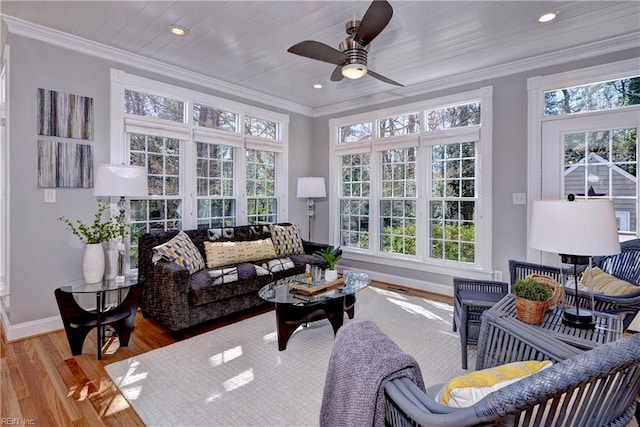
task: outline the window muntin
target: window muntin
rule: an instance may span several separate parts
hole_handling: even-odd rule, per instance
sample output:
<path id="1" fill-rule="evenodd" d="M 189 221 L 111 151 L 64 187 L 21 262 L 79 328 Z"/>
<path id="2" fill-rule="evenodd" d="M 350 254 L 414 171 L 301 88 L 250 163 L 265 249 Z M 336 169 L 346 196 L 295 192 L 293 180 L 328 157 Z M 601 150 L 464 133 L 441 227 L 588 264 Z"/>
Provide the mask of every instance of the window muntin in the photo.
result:
<path id="1" fill-rule="evenodd" d="M 432 169 L 431 173 L 432 189 L 432 197 L 429 203 L 429 257 L 437 259 L 470 263 L 475 262 L 475 231 L 476 163 L 476 144 L 472 142 L 435 145 L 431 148 Z"/>
<path id="2" fill-rule="evenodd" d="M 245 134 L 258 137 L 274 140 L 278 140 L 278 124 L 275 122 L 250 116 L 245 116 Z"/>
<path id="3" fill-rule="evenodd" d="M 409 114 L 382 119 L 378 121 L 379 131 L 379 137 L 382 138 L 405 135 L 420 133 L 420 113 L 412 113 L 414 114 Z"/>
<path id="4" fill-rule="evenodd" d="M 624 128 L 620 129 L 608 129 L 588 132 L 568 133 L 563 136 L 564 173 L 563 178 L 564 195 L 573 194 L 580 198 L 590 199 L 599 198 L 613 200 L 615 212 L 618 219 L 618 229 L 621 234 L 630 233 L 635 235 L 638 213 L 637 184 L 637 128 Z"/>
<path id="5" fill-rule="evenodd" d="M 342 180 L 341 184 L 342 196 L 340 203 L 340 233 L 341 245 L 357 248 L 365 249 L 369 248 L 369 202 L 371 184 L 370 169 L 370 153 L 356 153 L 342 156 Z"/>
<path id="6" fill-rule="evenodd" d="M 196 147 L 197 210 L 197 218 L 198 228 L 206 228 L 228 226 L 234 226 L 236 222 L 236 201 L 234 197 L 234 151 L 233 147 L 221 144 L 197 142 Z"/>
<path id="7" fill-rule="evenodd" d="M 276 175 L 276 154 L 270 151 L 249 149 L 246 152 L 246 182 L 247 204 L 247 216 L 248 222 L 254 224 L 260 222 L 276 222 L 277 218 Z"/>
<path id="8" fill-rule="evenodd" d="M 130 200 L 131 242 L 131 249 L 130 256 L 131 268 L 137 268 L 137 257 L 138 239 L 140 234 L 154 230 L 168 230 L 181 228 L 182 216 L 182 200 L 180 196 L 180 172 L 179 167 L 180 161 L 180 141 L 176 139 L 136 133 L 130 133 L 129 137 L 130 153 L 130 164 L 146 167 L 148 172 L 149 200 Z"/>
<path id="9" fill-rule="evenodd" d="M 433 131 L 477 125 L 480 125 L 481 115 L 480 102 L 451 106 L 427 111 L 427 131 Z"/>
<path id="10" fill-rule="evenodd" d="M 372 122 L 364 122 L 341 127 L 340 130 L 340 134 L 339 143 L 350 143 L 372 139 Z"/>
<path id="11" fill-rule="evenodd" d="M 544 92 L 544 116 L 562 115 L 619 108 L 624 106 L 640 104 L 640 76 L 608 81 L 547 91 Z"/>
<path id="12" fill-rule="evenodd" d="M 166 120 L 183 123 L 185 122 L 185 104 L 183 101 L 153 94 L 129 90 L 125 90 L 125 102 L 124 109 L 125 113 L 151 118 Z"/>
<path id="13" fill-rule="evenodd" d="M 417 194 L 416 183 L 416 166 L 417 148 L 412 148 L 386 150 L 381 153 L 382 159 L 382 198 L 380 202 L 380 228 L 381 232 L 380 251 L 416 255 L 416 198 Z"/>
<path id="14" fill-rule="evenodd" d="M 237 133 L 238 131 L 238 126 L 239 114 L 221 109 L 207 106 L 198 103 L 194 103 L 193 110 L 193 124 L 198 126 L 222 130 Z"/>

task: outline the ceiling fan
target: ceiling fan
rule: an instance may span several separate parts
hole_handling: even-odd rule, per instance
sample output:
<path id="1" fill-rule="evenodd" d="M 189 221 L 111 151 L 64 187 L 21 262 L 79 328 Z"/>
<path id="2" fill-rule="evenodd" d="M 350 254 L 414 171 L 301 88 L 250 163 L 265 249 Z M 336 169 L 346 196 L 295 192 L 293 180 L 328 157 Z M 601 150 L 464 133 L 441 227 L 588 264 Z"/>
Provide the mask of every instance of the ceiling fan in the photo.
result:
<path id="1" fill-rule="evenodd" d="M 288 52 L 313 59 L 337 65 L 330 77 L 330 81 L 340 81 L 345 77 L 352 79 L 357 79 L 367 74 L 386 83 L 398 86 L 404 86 L 367 68 L 367 56 L 371 41 L 387 26 L 393 14 L 393 10 L 390 4 L 385 0 L 374 0 L 369 7 L 361 20 L 351 20 L 346 22 L 346 31 L 348 35 L 339 45 L 339 50 L 318 41 L 306 40 L 289 47 Z"/>

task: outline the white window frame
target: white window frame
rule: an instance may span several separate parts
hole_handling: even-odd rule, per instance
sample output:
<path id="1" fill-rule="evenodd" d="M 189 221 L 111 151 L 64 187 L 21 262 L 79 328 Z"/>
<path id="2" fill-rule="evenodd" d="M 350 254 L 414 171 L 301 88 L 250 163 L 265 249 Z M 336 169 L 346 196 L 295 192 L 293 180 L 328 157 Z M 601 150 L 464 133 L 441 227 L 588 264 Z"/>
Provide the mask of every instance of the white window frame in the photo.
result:
<path id="1" fill-rule="evenodd" d="M 161 135 L 170 136 L 181 139 L 181 173 L 180 194 L 183 201 L 182 229 L 193 229 L 197 227 L 197 203 L 195 195 L 195 172 L 189 173 L 189 165 L 195 165 L 196 153 L 192 141 L 215 142 L 235 146 L 234 159 L 236 166 L 234 173 L 236 180 L 235 192 L 237 213 L 236 220 L 237 225 L 246 224 L 247 219 L 245 182 L 244 178 L 245 170 L 244 150 L 248 147 L 277 152 L 276 165 L 277 171 L 276 194 L 278 202 L 277 221 L 288 221 L 288 215 L 288 137 L 289 117 L 288 115 L 233 101 L 131 74 L 115 69 L 111 69 L 110 156 L 112 163 L 128 162 L 129 152 L 127 129 L 138 127 L 139 129 L 150 128 L 156 129 Z M 168 97 L 184 101 L 186 113 L 185 117 L 186 123 L 179 123 L 124 114 L 124 89 L 129 89 Z M 194 102 L 239 113 L 239 128 L 237 133 L 193 125 L 193 106 Z M 252 136 L 244 135 L 244 119 L 247 115 L 279 123 L 278 140 L 265 139 Z"/>
<path id="2" fill-rule="evenodd" d="M 591 115 L 605 114 L 612 110 L 594 111 L 564 115 L 544 116 L 544 92 L 560 88 L 578 86 L 599 82 L 614 80 L 627 77 L 632 74 L 637 74 L 640 57 L 606 64 L 549 75 L 532 77 L 527 80 L 528 100 L 528 137 L 527 156 L 528 160 L 527 189 L 527 231 L 530 227 L 531 215 L 533 202 L 542 198 L 542 123 L 547 121 L 562 120 L 570 116 L 582 115 L 586 116 Z M 534 262 L 542 262 L 542 256 L 540 251 L 530 248 L 527 236 L 527 260 Z M 637 106 L 621 107 L 624 108 L 637 108 Z"/>
<path id="3" fill-rule="evenodd" d="M 492 157 L 493 89 L 491 85 L 476 90 L 424 101 L 329 120 L 330 140 L 330 164 L 328 194 L 330 203 L 329 238 L 331 244 L 336 245 L 340 242 L 340 194 L 342 154 L 371 151 L 371 194 L 368 250 L 350 247 L 343 247 L 345 259 L 374 263 L 452 276 L 492 278 Z M 452 261 L 436 260 L 428 257 L 427 242 L 418 240 L 415 256 L 385 252 L 379 250 L 379 206 L 381 193 L 380 160 L 379 152 L 386 149 L 413 146 L 418 147 L 418 193 L 416 211 L 416 228 L 417 238 L 428 235 L 428 203 L 430 192 L 430 160 L 427 154 L 427 146 L 444 142 L 453 142 L 456 137 L 463 139 L 473 135 L 477 137 L 477 158 L 476 241 L 476 259 L 474 264 Z M 428 132 L 426 128 L 426 111 L 434 109 L 478 101 L 481 103 L 481 125 Z M 420 133 L 379 138 L 377 120 L 413 113 L 420 111 L 421 125 Z M 368 121 L 373 123 L 373 139 L 340 144 L 340 127 Z M 428 188 L 421 189 L 425 182 Z"/>

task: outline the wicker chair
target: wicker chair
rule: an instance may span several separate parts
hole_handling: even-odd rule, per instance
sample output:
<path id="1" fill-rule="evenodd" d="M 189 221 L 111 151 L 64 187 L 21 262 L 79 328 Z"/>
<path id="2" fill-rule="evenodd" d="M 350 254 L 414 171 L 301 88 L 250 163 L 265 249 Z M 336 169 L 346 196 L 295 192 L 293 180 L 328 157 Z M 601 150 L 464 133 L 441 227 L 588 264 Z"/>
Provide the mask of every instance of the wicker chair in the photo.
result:
<path id="1" fill-rule="evenodd" d="M 638 287 L 638 290 L 629 294 L 615 296 L 599 294 L 594 294 L 596 311 L 619 313 L 623 318 L 623 326 L 626 330 L 640 310 L 640 238 L 621 243 L 621 254 L 593 258 L 594 266 L 600 267 L 604 271 L 618 278 L 626 281 Z M 509 260 L 510 279 L 512 285 L 517 280 L 521 279 L 531 274 L 540 274 L 550 276 L 560 283 L 560 268 L 513 260 Z M 576 296 L 574 289 L 569 287 L 565 289 L 567 303 L 572 304 Z M 580 292 L 578 296 L 580 306 L 589 307 L 589 297 Z"/>
<path id="2" fill-rule="evenodd" d="M 543 334 L 539 330 L 510 318 L 495 318 L 496 324 L 492 331 L 498 335 L 508 334 L 509 340 L 502 341 L 505 345 L 497 359 L 490 355 L 481 358 L 486 367 L 492 366 L 495 361 L 505 362 L 528 359 L 550 359 L 557 363 L 548 368 L 494 392 L 470 407 L 464 408 L 452 408 L 441 405 L 429 397 L 411 381 L 406 378 L 400 378 L 389 381 L 384 387 L 386 426 L 442 426 L 446 425 L 465 426 L 475 425 L 528 426 L 625 426 L 632 420 L 636 407 L 636 399 L 640 386 L 640 334 L 601 346 L 585 352 Z M 481 344 L 483 351 L 489 347 Z M 489 346 L 495 350 L 501 346 Z M 481 334 L 481 343 L 486 337 Z"/>
<path id="3" fill-rule="evenodd" d="M 491 307 L 508 293 L 508 284 L 503 282 L 482 280 L 465 279 L 457 277 L 453 279 L 454 289 L 454 314 L 453 331 L 459 330 L 461 348 L 462 368 L 467 370 L 467 346 L 470 344 L 477 344 L 481 321 L 482 313 L 486 310 Z"/>

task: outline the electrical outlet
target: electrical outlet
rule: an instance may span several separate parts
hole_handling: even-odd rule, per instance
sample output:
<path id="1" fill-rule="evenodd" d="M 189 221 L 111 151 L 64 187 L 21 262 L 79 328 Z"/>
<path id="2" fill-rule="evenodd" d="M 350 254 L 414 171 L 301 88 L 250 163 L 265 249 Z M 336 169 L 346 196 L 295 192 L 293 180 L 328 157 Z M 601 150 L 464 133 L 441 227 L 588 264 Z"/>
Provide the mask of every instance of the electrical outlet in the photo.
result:
<path id="1" fill-rule="evenodd" d="M 54 189 L 45 189 L 44 192 L 44 202 L 47 203 L 56 203 L 56 190 Z"/>
<path id="2" fill-rule="evenodd" d="M 526 193 L 512 193 L 512 204 L 517 205 L 521 205 L 526 204 Z"/>
<path id="3" fill-rule="evenodd" d="M 493 273 L 493 279 L 496 281 L 502 281 L 503 276 L 503 272 L 499 270 L 495 270 Z"/>

